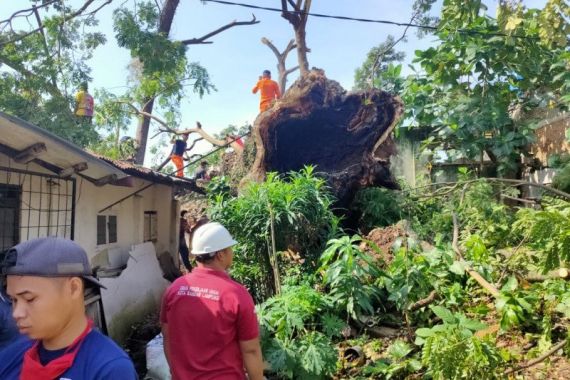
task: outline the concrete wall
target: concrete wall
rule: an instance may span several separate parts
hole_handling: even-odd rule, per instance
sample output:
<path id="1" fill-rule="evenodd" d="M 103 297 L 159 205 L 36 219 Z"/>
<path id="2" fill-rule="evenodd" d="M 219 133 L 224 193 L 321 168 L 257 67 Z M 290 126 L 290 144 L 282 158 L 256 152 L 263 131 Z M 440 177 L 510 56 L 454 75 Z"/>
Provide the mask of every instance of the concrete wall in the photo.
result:
<path id="1" fill-rule="evenodd" d="M 100 210 L 145 186 L 151 182 L 142 179 L 134 178 L 134 187 L 122 187 L 107 185 L 98 188 L 90 182 L 80 177 L 76 177 L 75 218 L 75 240 L 85 249 L 93 266 L 109 267 L 110 261 L 130 265 L 118 277 L 105 279 L 114 293 L 106 293 L 103 300 L 107 322 L 111 336 L 119 340 L 124 339 L 132 324 L 150 312 L 157 311 L 161 295 L 168 283 L 163 279 L 156 256 L 168 252 L 178 262 L 178 240 L 179 206 L 177 201 L 173 200 L 173 190 L 169 186 L 157 184 L 99 214 Z M 21 225 L 20 241 L 41 236 L 52 236 L 71 237 L 71 228 L 56 230 L 52 227 L 34 227 L 27 234 L 28 219 L 37 221 L 33 225 L 47 226 L 50 219 L 53 227 L 56 222 L 58 212 L 49 212 L 50 208 L 61 208 L 62 204 L 49 203 L 50 196 L 30 193 L 30 208 L 41 208 L 47 211 L 22 211 L 20 215 Z M 117 243 L 97 245 L 97 215 L 117 215 Z M 47 178 L 27 175 L 9 174 L 0 170 L 0 183 L 19 185 L 25 190 L 44 189 L 50 184 Z M 157 238 L 155 242 L 143 244 L 144 211 L 155 211 L 157 215 Z M 8 167 L 48 174 L 52 173 L 35 164 L 19 165 L 0 153 L 0 166 Z M 137 266 L 129 254 L 142 245 L 144 247 L 145 257 Z M 59 223 L 71 225 L 71 212 L 67 212 L 65 223 L 61 217 Z M 71 200 L 72 188 L 70 183 L 69 188 L 69 207 L 71 210 Z M 155 257 L 148 257 L 149 250 Z"/>

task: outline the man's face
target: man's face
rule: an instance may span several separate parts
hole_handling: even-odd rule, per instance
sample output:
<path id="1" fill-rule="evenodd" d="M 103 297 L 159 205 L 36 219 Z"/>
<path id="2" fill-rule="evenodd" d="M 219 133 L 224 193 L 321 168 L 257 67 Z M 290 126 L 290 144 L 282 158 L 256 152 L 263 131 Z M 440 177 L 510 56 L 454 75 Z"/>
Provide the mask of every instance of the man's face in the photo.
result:
<path id="1" fill-rule="evenodd" d="M 231 266 L 233 262 L 233 254 L 234 256 L 233 249 L 230 247 L 224 250 L 222 254 L 223 265 L 225 270 L 228 270 Z"/>
<path id="2" fill-rule="evenodd" d="M 189 135 L 185 134 L 182 135 L 182 140 L 185 141 L 187 141 L 189 137 Z"/>
<path id="3" fill-rule="evenodd" d="M 33 339 L 50 339 L 60 335 L 73 316 L 73 307 L 75 299 L 78 295 L 72 291 L 71 278 L 48 278 L 32 276 L 22 276 L 8 275 L 7 280 L 7 292 L 13 303 L 13 316 L 21 333 Z"/>

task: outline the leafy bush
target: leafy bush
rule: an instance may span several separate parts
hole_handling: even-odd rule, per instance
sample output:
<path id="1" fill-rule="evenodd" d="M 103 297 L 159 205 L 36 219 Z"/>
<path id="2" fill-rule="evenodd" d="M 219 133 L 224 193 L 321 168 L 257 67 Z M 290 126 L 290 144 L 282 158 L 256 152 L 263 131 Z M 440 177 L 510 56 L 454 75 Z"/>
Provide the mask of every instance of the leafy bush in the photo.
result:
<path id="1" fill-rule="evenodd" d="M 421 362 L 414 357 L 408 357 L 414 351 L 410 344 L 402 340 L 397 340 L 388 348 L 387 352 L 388 356 L 369 365 L 363 369 L 363 374 L 377 378 L 379 377 L 383 379 L 400 379 L 412 373 L 419 371 L 422 367 Z"/>
<path id="2" fill-rule="evenodd" d="M 377 279 L 385 274 L 378 267 L 371 257 L 361 251 L 357 243 L 362 240 L 357 234 L 351 237 L 347 236 L 330 240 L 327 248 L 321 256 L 321 266 L 320 270 L 324 272 L 323 280 L 328 289 L 333 302 L 337 309 L 356 320 L 361 315 L 374 313 L 373 300 L 379 299 L 380 289 L 372 283 Z"/>
<path id="3" fill-rule="evenodd" d="M 555 176 L 552 183 L 553 187 L 557 189 L 565 192 L 570 194 L 570 163 L 568 163 L 562 167 Z"/>
<path id="4" fill-rule="evenodd" d="M 326 241 L 335 234 L 338 226 L 338 218 L 330 211 L 333 199 L 326 187 L 324 180 L 315 175 L 312 167 L 307 167 L 299 172 L 293 172 L 285 177 L 270 172 L 263 183 L 249 183 L 239 196 L 234 197 L 223 191 L 209 197 L 209 210 L 210 218 L 225 225 L 239 243 L 236 247 L 235 263 L 232 272 L 233 277 L 247 286 L 256 300 L 260 301 L 274 294 L 274 282 L 270 251 L 271 243 L 271 216 L 273 216 L 277 252 L 291 250 L 301 255 L 305 261 L 304 267 L 308 272 L 315 266 Z M 285 269 L 286 261 L 280 260 L 280 269 Z M 216 183 L 217 188 L 224 188 Z"/>
<path id="5" fill-rule="evenodd" d="M 271 298 L 258 307 L 258 315 L 262 331 L 261 339 L 264 358 L 270 363 L 272 370 L 284 377 L 291 379 L 295 378 L 312 379 L 328 378 L 336 371 L 337 351 L 330 339 L 339 336 L 345 325 L 342 320 L 329 313 L 332 303 L 329 296 L 319 293 L 306 284 L 301 286 L 285 287 L 282 294 Z"/>
<path id="6" fill-rule="evenodd" d="M 444 323 L 430 328 L 421 328 L 416 330 L 416 344 L 422 345 L 422 364 L 428 368 L 428 372 L 434 379 L 441 380 L 470 379 L 495 379 L 503 377 L 501 372 L 502 370 L 503 360 L 497 348 L 489 341 L 480 339 L 473 335 L 474 332 L 486 327 L 483 323 L 469 319 L 460 313 L 453 313 L 444 307 L 434 306 L 432 310 Z"/>
<path id="7" fill-rule="evenodd" d="M 351 207 L 353 212 L 355 211 L 360 214 L 359 223 L 359 227 L 365 231 L 369 231 L 376 227 L 381 227 L 390 225 L 395 223 L 402 219 L 402 199 L 400 194 L 396 191 L 383 188 L 364 188 L 357 192 Z"/>
<path id="8" fill-rule="evenodd" d="M 517 220 L 514 225 L 515 230 L 521 233 L 529 246 L 542 253 L 540 264 L 544 272 L 560 267 L 561 263 L 570 261 L 570 202 L 558 201 L 553 201 L 549 204 L 547 203 L 543 210 L 536 210 L 528 208 L 521 209 L 517 213 Z"/>
<path id="9" fill-rule="evenodd" d="M 496 302 L 496 308 L 501 317 L 500 324 L 501 329 L 506 331 L 514 327 L 518 327 L 528 321 L 535 312 L 535 308 L 533 305 L 537 300 L 535 296 L 531 293 L 518 290 L 518 283 L 515 277 L 512 275 L 501 289 L 501 293 Z"/>

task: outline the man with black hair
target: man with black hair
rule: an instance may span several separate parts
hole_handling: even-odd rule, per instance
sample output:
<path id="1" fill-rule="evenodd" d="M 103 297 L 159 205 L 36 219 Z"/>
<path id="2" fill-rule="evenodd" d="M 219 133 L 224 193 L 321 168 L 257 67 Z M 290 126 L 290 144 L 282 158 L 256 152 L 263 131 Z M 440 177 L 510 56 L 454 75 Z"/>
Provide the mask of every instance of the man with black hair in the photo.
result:
<path id="1" fill-rule="evenodd" d="M 186 216 L 187 214 L 187 210 L 183 210 L 180 214 L 179 240 L 179 253 L 181 257 L 182 262 L 187 271 L 190 272 L 192 267 L 191 266 L 189 256 L 190 252 L 186 242 L 186 234 L 190 229 L 188 221 Z"/>
<path id="2" fill-rule="evenodd" d="M 252 91 L 254 94 L 260 91 L 260 113 L 264 112 L 272 106 L 276 99 L 281 98 L 281 93 L 279 88 L 279 84 L 271 79 L 271 74 L 269 70 L 264 70 L 262 75 L 259 79 Z"/>
<path id="3" fill-rule="evenodd" d="M 189 133 L 182 133 L 181 138 L 177 138 L 177 135 L 173 136 L 171 140 L 173 146 L 170 158 L 173 163 L 177 169 L 176 174 L 177 177 L 184 177 L 184 162 L 186 154 L 187 145 L 187 141 L 189 137 Z"/>
<path id="4" fill-rule="evenodd" d="M 200 164 L 199 169 L 196 171 L 195 176 L 195 180 L 207 181 L 210 179 L 207 171 L 208 167 L 208 162 L 206 161 L 201 161 Z"/>
<path id="5" fill-rule="evenodd" d="M 113 341 L 93 328 L 93 322 L 85 315 L 84 294 L 85 286 L 103 287 L 93 276 L 86 253 L 80 246 L 71 240 L 50 237 L 30 240 L 19 244 L 6 252 L 0 261 L 2 273 L 7 279 L 7 293 L 13 304 L 12 315 L 20 332 L 33 340 L 16 344 L 12 344 L 0 353 L 0 379 L 5 380 L 106 380 L 110 379 L 137 380 L 137 375 L 130 359 Z"/>
<path id="6" fill-rule="evenodd" d="M 230 278 L 227 272 L 233 261 L 233 253 L 232 246 L 237 243 L 220 223 L 211 222 L 203 225 L 195 231 L 192 243 L 192 254 L 196 256 L 197 266 L 191 273 L 176 280 L 168 289 L 163 297 L 160 320 L 161 320 L 165 352 L 174 380 L 214 379 L 235 380 L 245 380 L 247 371 L 248 380 L 263 380 L 263 365 L 259 337 L 259 329 L 252 298 L 244 287 Z"/>
<path id="7" fill-rule="evenodd" d="M 75 105 L 74 112 L 80 121 L 85 122 L 88 124 L 91 124 L 94 111 L 94 101 L 93 97 L 89 94 L 88 90 L 88 86 L 87 82 L 83 82 L 80 86 L 78 91 L 75 96 Z"/>
<path id="8" fill-rule="evenodd" d="M 0 351 L 16 341 L 21 337 L 19 333 L 17 328 L 16 323 L 12 316 L 12 306 L 10 301 L 8 297 L 4 292 L 2 284 L 2 288 L 0 288 Z"/>

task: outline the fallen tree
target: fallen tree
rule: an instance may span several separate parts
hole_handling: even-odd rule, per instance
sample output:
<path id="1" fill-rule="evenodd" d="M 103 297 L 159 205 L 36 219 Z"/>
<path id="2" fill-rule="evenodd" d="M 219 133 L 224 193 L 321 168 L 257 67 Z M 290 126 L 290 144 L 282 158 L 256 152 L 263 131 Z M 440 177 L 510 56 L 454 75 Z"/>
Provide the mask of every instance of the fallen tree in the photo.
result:
<path id="1" fill-rule="evenodd" d="M 359 188 L 370 186 L 382 186 L 390 188 L 398 188 L 389 170 L 390 158 L 396 151 L 391 135 L 403 111 L 403 105 L 400 99 L 380 90 L 350 93 L 343 89 L 338 82 L 326 78 L 323 70 L 313 69 L 310 73 L 296 81 L 273 107 L 258 116 L 254 125 L 253 133 L 256 149 L 256 156 L 251 170 L 244 180 L 263 181 L 267 172 L 274 171 L 281 173 L 302 169 L 306 165 L 314 165 L 326 178 L 341 206 L 346 206 Z"/>

